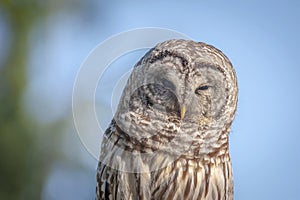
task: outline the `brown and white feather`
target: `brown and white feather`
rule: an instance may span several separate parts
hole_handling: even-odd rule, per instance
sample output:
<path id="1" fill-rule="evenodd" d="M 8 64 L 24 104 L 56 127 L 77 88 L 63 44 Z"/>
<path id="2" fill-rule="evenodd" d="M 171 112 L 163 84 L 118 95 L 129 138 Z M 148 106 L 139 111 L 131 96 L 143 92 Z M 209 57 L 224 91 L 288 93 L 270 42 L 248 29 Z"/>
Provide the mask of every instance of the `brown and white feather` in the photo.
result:
<path id="1" fill-rule="evenodd" d="M 210 45 L 186 40 L 170 40 L 159 44 L 148 52 L 135 66 L 121 97 L 118 109 L 109 127 L 105 132 L 102 143 L 97 175 L 96 199 L 103 199 L 146 200 L 155 199 L 172 200 L 170 199 L 233 200 L 233 179 L 228 140 L 231 125 L 236 111 L 238 87 L 235 72 L 229 60 L 221 51 Z M 186 112 L 182 119 L 181 107 L 186 105 Z"/>

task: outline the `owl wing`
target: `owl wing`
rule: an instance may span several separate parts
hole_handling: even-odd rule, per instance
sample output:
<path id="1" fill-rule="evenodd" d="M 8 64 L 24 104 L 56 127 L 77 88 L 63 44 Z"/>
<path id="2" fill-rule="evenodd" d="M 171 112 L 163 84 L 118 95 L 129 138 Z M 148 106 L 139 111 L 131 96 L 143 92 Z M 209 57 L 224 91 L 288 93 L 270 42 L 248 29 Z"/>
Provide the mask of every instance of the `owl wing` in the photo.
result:
<path id="1" fill-rule="evenodd" d="M 117 189 L 118 185 L 117 180 L 117 172 L 106 165 L 100 162 L 99 163 L 98 167 L 97 180 L 96 195 L 97 195 L 96 199 L 99 200 L 119 199 L 124 199 L 119 196 L 118 197 Z"/>
<path id="2" fill-rule="evenodd" d="M 118 134 L 115 132 L 119 131 L 115 128 L 115 123 L 112 121 L 110 125 L 107 129 L 104 134 L 103 139 L 101 146 L 100 161 L 99 159 L 97 174 L 97 180 L 96 195 L 97 195 L 96 199 L 100 200 L 119 199 L 123 199 L 119 193 L 118 192 L 118 171 L 110 167 L 103 162 L 102 161 L 106 158 L 107 154 L 110 149 L 108 148 L 110 141 L 109 143 L 109 138 L 113 135 Z"/>
<path id="3" fill-rule="evenodd" d="M 117 143 L 119 139 L 120 133 L 121 130 L 117 128 L 115 121 L 113 120 L 110 125 L 110 126 L 105 132 L 102 143 L 101 147 L 100 160 L 98 165 L 97 176 L 96 199 L 101 200 L 107 200 L 111 199 L 116 200 L 128 200 L 135 199 L 134 197 L 145 195 L 145 184 L 141 184 L 141 181 L 145 183 L 145 179 L 143 175 L 139 173 L 130 173 L 117 170 L 118 166 L 110 167 L 106 162 L 110 160 L 118 159 L 116 163 L 120 166 L 126 162 L 129 162 L 127 158 L 119 154 L 123 151 L 117 148 Z M 103 161 L 107 161 L 104 163 Z"/>

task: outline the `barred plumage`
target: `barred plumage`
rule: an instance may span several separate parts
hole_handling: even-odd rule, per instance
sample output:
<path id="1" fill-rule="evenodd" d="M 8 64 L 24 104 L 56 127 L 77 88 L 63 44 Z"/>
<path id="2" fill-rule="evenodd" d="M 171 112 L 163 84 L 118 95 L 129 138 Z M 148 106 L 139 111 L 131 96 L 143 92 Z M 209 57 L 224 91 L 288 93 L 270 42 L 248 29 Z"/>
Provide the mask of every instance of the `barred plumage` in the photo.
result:
<path id="1" fill-rule="evenodd" d="M 228 136 L 235 112 L 237 101 L 237 83 L 234 70 L 228 58 L 220 51 L 209 45 L 183 40 L 171 40 L 159 44 L 148 52 L 136 65 L 123 92 L 118 109 L 109 127 L 106 131 L 102 143 L 97 176 L 97 199 L 202 199 L 213 200 L 217 199 L 228 200 L 233 199 L 233 182 L 231 164 L 228 146 Z"/>

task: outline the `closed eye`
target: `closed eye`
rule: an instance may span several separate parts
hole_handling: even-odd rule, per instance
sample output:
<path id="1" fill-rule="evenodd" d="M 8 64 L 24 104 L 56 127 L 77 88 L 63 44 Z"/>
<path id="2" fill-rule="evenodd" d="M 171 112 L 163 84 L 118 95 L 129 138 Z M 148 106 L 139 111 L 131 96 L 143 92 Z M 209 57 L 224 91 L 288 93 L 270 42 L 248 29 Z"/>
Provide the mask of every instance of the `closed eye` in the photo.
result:
<path id="1" fill-rule="evenodd" d="M 202 91 L 208 90 L 210 86 L 206 85 L 204 85 L 199 87 L 195 90 L 196 95 L 197 94 L 198 94 Z"/>

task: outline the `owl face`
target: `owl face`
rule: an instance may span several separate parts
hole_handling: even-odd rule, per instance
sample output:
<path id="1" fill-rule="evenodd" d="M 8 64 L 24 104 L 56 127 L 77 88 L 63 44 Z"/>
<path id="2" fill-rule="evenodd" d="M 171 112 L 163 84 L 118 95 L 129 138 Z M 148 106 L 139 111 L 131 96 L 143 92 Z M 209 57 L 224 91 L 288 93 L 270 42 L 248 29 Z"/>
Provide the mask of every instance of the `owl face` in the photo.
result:
<path id="1" fill-rule="evenodd" d="M 186 74 L 182 74 L 177 68 L 171 67 L 177 63 L 167 63 L 163 60 L 153 65 L 148 67 L 149 72 L 146 75 L 141 87 L 137 88 L 135 92 L 131 96 L 130 105 L 131 103 L 131 110 L 137 110 L 142 108 L 145 112 L 156 110 L 156 112 L 161 112 L 167 115 L 176 115 L 181 121 L 191 122 L 204 125 L 212 120 L 218 120 L 221 116 L 227 101 L 228 91 L 225 76 L 218 70 L 217 66 L 204 63 L 197 63 L 191 71 Z"/>
<path id="2" fill-rule="evenodd" d="M 136 67 L 132 75 L 131 79 L 139 82 L 137 87 L 132 89 L 129 102 L 131 111 L 138 112 L 142 112 L 144 115 L 151 112 L 160 113 L 163 115 L 171 115 L 177 118 L 183 122 L 198 124 L 200 126 L 206 126 L 212 123 L 216 123 L 224 116 L 229 94 L 228 81 L 225 74 L 220 70 L 220 67 L 211 63 L 203 62 L 195 62 L 188 66 L 183 66 L 180 58 L 169 56 L 167 56 L 162 59 L 158 60 L 154 63 L 146 63 Z M 140 74 L 144 74 L 143 78 L 139 79 Z"/>
<path id="3" fill-rule="evenodd" d="M 186 140 L 186 146 L 190 146 L 196 139 L 198 144 L 208 141 L 210 144 L 200 148 L 204 151 L 213 147 L 215 142 L 219 140 L 223 134 L 227 134 L 234 117 L 237 101 L 237 84 L 234 70 L 230 62 L 222 52 L 211 46 L 201 43 L 197 43 L 192 41 L 172 40 L 158 45 L 147 53 L 136 65 L 129 78 L 126 86 L 123 92 L 115 118 L 120 128 L 129 135 L 139 140 L 143 138 L 147 141 L 150 139 L 164 143 L 164 137 L 170 142 L 176 134 L 182 136 L 177 142 L 178 146 Z M 195 147 L 199 150 L 199 145 Z M 158 133 L 160 136 L 156 137 Z"/>

